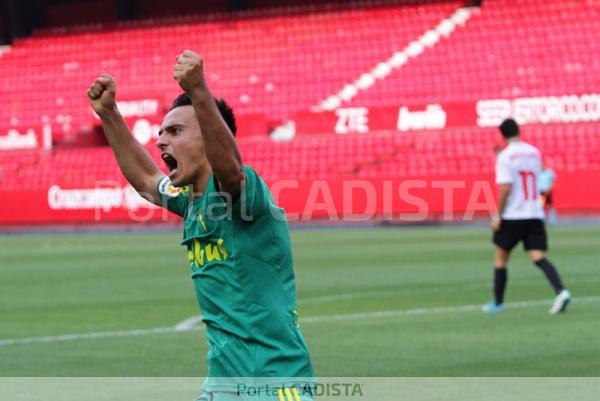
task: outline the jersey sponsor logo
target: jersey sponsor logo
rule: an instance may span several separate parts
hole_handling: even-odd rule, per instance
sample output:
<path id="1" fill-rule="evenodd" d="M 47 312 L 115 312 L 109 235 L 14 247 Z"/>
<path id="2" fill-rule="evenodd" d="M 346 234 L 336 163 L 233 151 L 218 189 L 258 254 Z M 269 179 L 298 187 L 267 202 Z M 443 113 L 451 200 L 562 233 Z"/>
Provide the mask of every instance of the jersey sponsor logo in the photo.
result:
<path id="1" fill-rule="evenodd" d="M 172 185 L 171 181 L 168 177 L 164 176 L 159 182 L 158 186 L 158 190 L 159 194 L 169 197 L 174 198 L 186 192 L 187 192 L 187 188 L 179 188 Z"/>
<path id="2" fill-rule="evenodd" d="M 223 239 L 219 238 L 216 242 L 202 243 L 198 239 L 194 239 L 188 246 L 188 260 L 192 269 L 197 269 L 204 266 L 205 264 L 216 261 L 223 261 L 229 259 L 229 253 L 225 247 Z"/>

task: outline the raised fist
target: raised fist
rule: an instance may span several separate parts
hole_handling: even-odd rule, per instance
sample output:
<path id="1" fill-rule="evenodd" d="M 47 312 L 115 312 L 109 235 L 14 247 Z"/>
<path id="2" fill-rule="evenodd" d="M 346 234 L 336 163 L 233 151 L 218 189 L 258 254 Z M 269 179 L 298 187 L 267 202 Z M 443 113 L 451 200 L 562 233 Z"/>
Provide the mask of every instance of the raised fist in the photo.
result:
<path id="1" fill-rule="evenodd" d="M 173 76 L 183 90 L 190 95 L 197 90 L 201 91 L 206 90 L 206 86 L 203 69 L 203 61 L 198 54 L 190 50 L 185 50 L 182 54 L 178 56 L 176 60 L 177 62 L 174 67 Z"/>
<path id="2" fill-rule="evenodd" d="M 115 99 L 116 95 L 116 82 L 114 78 L 106 73 L 95 79 L 93 84 L 89 88 L 87 94 L 89 102 L 96 113 L 100 116 L 103 114 L 116 110 L 116 103 Z"/>

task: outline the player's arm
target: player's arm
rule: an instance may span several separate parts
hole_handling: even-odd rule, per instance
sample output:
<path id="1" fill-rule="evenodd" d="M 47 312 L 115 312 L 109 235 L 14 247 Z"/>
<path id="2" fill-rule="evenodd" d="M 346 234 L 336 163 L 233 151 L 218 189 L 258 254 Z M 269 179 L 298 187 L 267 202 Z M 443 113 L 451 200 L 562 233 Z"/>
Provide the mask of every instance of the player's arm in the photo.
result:
<path id="1" fill-rule="evenodd" d="M 506 207 L 507 201 L 512 189 L 512 184 L 508 183 L 503 184 L 499 184 L 499 188 L 498 205 L 497 212 L 492 219 L 492 227 L 493 231 L 497 231 L 500 229 L 501 221 L 501 217 L 503 214 Z"/>
<path id="2" fill-rule="evenodd" d="M 502 216 L 506 207 L 507 201 L 512 189 L 512 184 L 500 184 L 499 187 L 498 216 Z"/>
<path id="3" fill-rule="evenodd" d="M 190 96 L 195 113 L 201 128 L 206 156 L 219 185 L 220 190 L 231 195 L 232 199 L 236 199 L 241 192 L 245 181 L 245 176 L 240 152 L 234 137 L 221 115 L 205 80 L 203 69 L 203 61 L 200 56 L 189 50 L 185 50 L 177 59 L 173 75 L 183 90 Z"/>
<path id="4" fill-rule="evenodd" d="M 121 170 L 133 188 L 145 198 L 159 205 L 156 186 L 158 181 L 163 174 L 146 150 L 133 136 L 129 130 L 116 105 L 116 82 L 112 76 L 105 74 L 94 80 L 87 93 L 89 102 L 101 121 L 104 133 L 114 153 Z"/>
<path id="5" fill-rule="evenodd" d="M 501 153 L 497 158 L 496 163 L 496 182 L 498 186 L 499 195 L 498 196 L 498 206 L 496 214 L 492 218 L 491 227 L 493 231 L 498 231 L 501 226 L 501 219 L 506 207 L 508 198 L 512 189 L 513 178 L 510 165 Z"/>

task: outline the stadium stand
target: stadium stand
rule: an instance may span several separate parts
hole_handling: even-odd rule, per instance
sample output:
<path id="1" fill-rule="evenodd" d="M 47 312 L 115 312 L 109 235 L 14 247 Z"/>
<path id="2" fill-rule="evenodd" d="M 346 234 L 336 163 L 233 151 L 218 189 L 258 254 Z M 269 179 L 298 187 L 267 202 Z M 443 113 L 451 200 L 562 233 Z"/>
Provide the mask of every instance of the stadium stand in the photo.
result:
<path id="1" fill-rule="evenodd" d="M 253 138 L 240 140 L 240 147 L 247 163 L 253 166 L 271 183 L 281 179 L 320 179 L 362 177 L 424 177 L 432 175 L 465 174 L 493 174 L 493 150 L 497 140 L 496 129 L 489 129 L 476 133 L 471 129 L 456 129 L 452 130 L 408 133 L 402 135 L 382 134 L 341 138 L 334 136 L 318 136 L 280 143 L 264 138 Z M 84 148 L 51 152 L 25 151 L 3 154 L 0 163 L 2 171 L 2 187 L 16 190 L 47 187 L 50 183 L 68 187 L 93 187 L 95 180 L 125 183 L 109 148 Z M 596 124 L 579 124 L 570 126 L 529 126 L 523 138 L 536 144 L 544 154 L 548 164 L 558 171 L 600 170 L 600 139 Z M 150 148 L 152 155 L 159 165 L 163 164 L 156 149 Z"/>
<path id="2" fill-rule="evenodd" d="M 451 1 L 408 6 L 359 7 L 355 6 L 288 8 L 243 14 L 237 19 L 187 17 L 82 27 L 59 35 L 56 31 L 41 32 L 18 42 L 0 57 L 0 73 L 4 78 L 0 101 L 0 126 L 40 127 L 42 115 L 52 122 L 56 147 L 53 151 L 0 151 L 0 190 L 42 189 L 54 184 L 74 188 L 91 186 L 100 179 L 125 183 L 108 147 L 69 149 L 59 146 L 97 124 L 85 99 L 85 90 L 95 76 L 105 70 L 117 76 L 120 99 L 158 97 L 165 105 L 180 91 L 169 78 L 174 54 L 186 47 L 202 50 L 212 90 L 230 101 L 239 115 L 265 114 L 272 125 L 293 118 L 296 111 L 315 109 L 319 102 L 410 43 L 454 13 L 463 2 Z M 600 35 L 598 10 L 579 0 L 560 0 L 555 2 L 498 0 L 486 2 L 482 10 L 475 10 L 468 22 L 455 30 L 451 37 L 436 44 L 360 93 L 348 103 L 354 106 L 379 106 L 464 101 L 525 96 L 580 94 L 600 91 L 600 64 L 597 57 Z M 409 132 L 382 132 L 365 135 L 313 135 L 276 143 L 266 136 L 239 139 L 245 161 L 262 173 L 269 183 L 281 179 L 325 179 L 351 177 L 417 177 L 464 174 L 492 174 L 496 129 L 470 127 Z M 595 123 L 527 125 L 525 136 L 540 148 L 556 171 L 600 170 L 600 135 Z M 160 165 L 157 150 L 151 152 Z"/>
<path id="3" fill-rule="evenodd" d="M 476 11 L 465 28 L 456 30 L 450 40 L 443 41 L 422 54 L 415 62 L 409 63 L 352 100 L 351 104 L 385 105 L 391 103 L 427 103 L 443 101 L 454 101 L 589 93 L 600 90 L 600 62 L 597 55 L 600 49 L 600 12 L 598 7 L 582 0 L 564 0 L 549 2 L 542 0 L 496 0 L 486 2 L 480 13 Z"/>
<path id="4" fill-rule="evenodd" d="M 0 121 L 16 120 L 23 125 L 38 125 L 40 116 L 48 114 L 54 121 L 57 115 L 71 115 L 73 127 L 81 125 L 90 119 L 91 113 L 82 96 L 91 79 L 101 72 L 109 71 L 118 79 L 121 98 L 163 95 L 166 102 L 177 95 L 178 89 L 169 78 L 175 54 L 185 48 L 202 50 L 213 91 L 231 102 L 239 114 L 263 113 L 275 120 L 285 120 L 293 111 L 310 109 L 322 97 L 387 56 L 391 50 L 402 47 L 457 7 L 459 2 L 420 6 L 403 7 L 353 8 L 315 13 L 297 13 L 230 20 L 193 22 L 180 19 L 166 20 L 159 26 L 147 22 L 148 26 L 139 25 L 123 29 L 108 29 L 63 35 L 40 34 L 20 41 L 1 59 L 0 71 L 7 80 L 5 90 L 0 98 Z M 25 64 L 21 62 L 25 57 L 30 61 Z"/>

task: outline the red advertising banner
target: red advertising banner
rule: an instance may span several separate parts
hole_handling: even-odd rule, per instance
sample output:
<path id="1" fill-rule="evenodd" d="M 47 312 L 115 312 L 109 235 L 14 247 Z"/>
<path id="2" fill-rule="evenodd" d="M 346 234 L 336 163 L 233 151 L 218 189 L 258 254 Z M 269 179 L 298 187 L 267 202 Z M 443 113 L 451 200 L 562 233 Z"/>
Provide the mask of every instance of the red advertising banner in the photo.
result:
<path id="1" fill-rule="evenodd" d="M 529 98 L 481 100 L 472 102 L 411 105 L 401 105 L 385 107 L 342 107 L 333 111 L 313 112 L 306 111 L 295 113 L 296 135 L 328 134 L 333 133 L 341 135 L 348 134 L 363 134 L 380 131 L 399 131 L 440 130 L 448 128 L 465 127 L 497 127 L 505 118 L 513 117 L 520 124 L 563 124 L 600 121 L 600 94 L 595 94 L 553 96 Z"/>
<path id="2" fill-rule="evenodd" d="M 130 187 L 113 187 L 64 189 L 58 186 L 53 186 L 45 190 L 18 191 L 18 192 L 0 191 L 0 197 L 3 206 L 0 210 L 0 225 L 51 224 L 134 223 L 143 223 L 177 221 L 178 217 L 163 209 L 156 207 L 143 199 Z"/>
<path id="3" fill-rule="evenodd" d="M 269 184 L 277 203 L 284 208 L 291 222 L 324 219 L 334 222 L 345 221 L 354 222 L 382 219 L 405 222 L 417 222 L 435 219 L 447 221 L 468 221 L 478 217 L 487 218 L 495 207 L 496 187 L 489 175 L 472 175 L 468 176 L 438 176 L 399 178 L 308 180 L 281 180 Z M 90 224 L 123 223 L 136 224 L 178 222 L 179 218 L 162 208 L 156 207 L 144 200 L 130 187 L 112 187 L 64 189 L 55 185 L 45 190 L 12 192 L 1 191 L 0 225 L 43 224 Z M 588 183 L 600 181 L 600 171 L 561 173 L 555 192 L 555 204 L 559 213 L 599 212 L 600 208 L 600 188 L 590 187 Z"/>
<path id="4" fill-rule="evenodd" d="M 28 149 L 36 149 L 40 148 L 45 149 L 50 149 L 52 145 L 51 126 L 42 127 L 41 125 L 36 127 L 13 127 L 0 129 L 0 151 L 5 150 Z"/>
<path id="5" fill-rule="evenodd" d="M 334 111 L 320 112 L 300 112 L 295 114 L 296 132 L 299 135 L 334 133 L 342 135 L 347 134 L 363 134 L 380 131 L 396 131 L 400 132 L 422 130 L 438 130 L 453 127 L 475 126 L 477 118 L 475 111 L 477 106 L 473 103 L 456 103 L 382 107 L 377 108 L 357 107 L 340 108 Z"/>
<path id="6" fill-rule="evenodd" d="M 497 127 L 505 118 L 514 117 L 521 125 L 534 124 L 567 124 L 600 121 L 600 94 L 585 94 L 509 99 L 490 99 L 468 102 L 420 104 L 379 107 L 342 107 L 332 111 L 313 112 L 309 111 L 301 111 L 294 114 L 295 135 L 334 134 L 364 134 L 381 131 L 395 131 L 399 132 L 468 127 Z M 144 145 L 153 143 L 157 137 L 159 127 L 166 113 L 166 106 L 159 96 L 148 95 L 145 99 L 123 100 L 118 102 L 119 108 L 135 137 Z M 0 151 L 4 149 L 19 149 L 50 148 L 52 142 L 50 125 L 43 126 L 37 127 L 6 127 L 0 130 Z M 238 137 L 267 136 L 270 128 L 268 116 L 261 114 L 237 115 Z M 92 124 L 99 125 L 99 120 L 90 109 L 90 117 Z"/>

